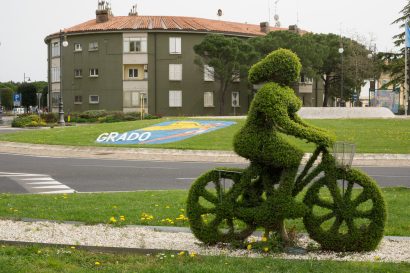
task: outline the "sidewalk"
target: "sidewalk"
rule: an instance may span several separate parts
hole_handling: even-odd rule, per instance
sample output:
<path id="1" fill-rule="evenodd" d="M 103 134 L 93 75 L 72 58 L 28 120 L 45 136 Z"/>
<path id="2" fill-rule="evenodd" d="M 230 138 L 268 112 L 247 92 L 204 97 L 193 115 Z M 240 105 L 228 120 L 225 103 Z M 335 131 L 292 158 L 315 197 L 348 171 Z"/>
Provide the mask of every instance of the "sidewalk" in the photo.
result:
<path id="1" fill-rule="evenodd" d="M 0 220 L 0 243 L 16 245 L 42 244 L 46 246 L 51 245 L 68 248 L 74 247 L 91 251 L 103 252 L 148 254 L 183 251 L 203 255 L 213 255 L 252 257 L 261 257 L 267 255 L 256 252 L 240 249 L 232 249 L 221 246 L 206 246 L 196 239 L 187 228 L 175 228 L 140 226 L 134 226 L 114 227 L 110 225 L 102 224 L 89 226 L 77 223 L 61 223 L 50 221 L 20 221 Z M 374 251 L 359 253 L 350 252 L 342 254 L 329 251 L 314 251 L 310 252 L 304 251 L 270 254 L 275 257 L 287 259 L 308 259 L 354 261 L 363 261 L 404 262 L 410 260 L 410 246 L 408 237 L 384 237 L 379 247 Z M 299 241 L 301 250 L 306 249 L 309 243 L 313 243 L 306 234 L 301 234 Z M 260 240 L 260 234 L 256 233 L 251 237 L 256 240 Z"/>
<path id="2" fill-rule="evenodd" d="M 195 150 L 161 149 L 139 148 L 120 148 L 102 147 L 80 146 L 46 145 L 10 142 L 0 141 L 0 153 L 7 153 L 23 155 L 58 157 L 84 158 L 101 159 L 134 160 L 171 161 L 215 162 L 226 163 L 248 163 L 246 159 L 240 157 L 231 151 Z M 410 167 L 410 154 L 356 154 L 352 165 L 359 166 Z M 310 154 L 305 154 L 304 162 L 310 157 Z"/>

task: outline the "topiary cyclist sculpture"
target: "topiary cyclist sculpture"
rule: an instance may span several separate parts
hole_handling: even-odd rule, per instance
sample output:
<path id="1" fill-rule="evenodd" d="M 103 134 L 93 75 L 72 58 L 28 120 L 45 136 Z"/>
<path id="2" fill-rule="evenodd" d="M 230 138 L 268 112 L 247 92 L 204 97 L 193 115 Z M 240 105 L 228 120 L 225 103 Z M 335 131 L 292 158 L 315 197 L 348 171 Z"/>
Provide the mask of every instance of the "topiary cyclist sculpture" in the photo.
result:
<path id="1" fill-rule="evenodd" d="M 334 137 L 327 131 L 308 125 L 296 114 L 302 104 L 289 85 L 299 77 L 301 65 L 297 56 L 289 50 L 280 49 L 273 52 L 252 67 L 249 72 L 249 81 L 254 84 L 266 82 L 253 99 L 245 125 L 234 137 L 234 149 L 236 153 L 250 161 L 249 167 L 243 170 L 239 169 L 218 168 L 201 175 L 193 184 L 188 195 L 187 211 L 191 229 L 196 237 L 207 244 L 226 243 L 245 240 L 258 227 L 264 228 L 266 236 L 271 232 L 277 233 L 285 243 L 289 240 L 284 220 L 303 217 L 305 227 L 311 238 L 318 242 L 323 249 L 339 251 L 365 251 L 375 249 L 383 236 L 386 214 L 384 201 L 376 184 L 370 177 L 358 170 L 337 166 L 334 158 L 327 149 L 334 143 Z M 315 143 L 317 147 L 313 154 L 299 174 L 297 174 L 304 152 L 284 138 L 284 134 L 289 135 Z M 303 192 L 304 187 L 308 187 L 302 202 L 298 202 L 295 197 Z M 343 179 L 343 188 L 339 187 Z"/>

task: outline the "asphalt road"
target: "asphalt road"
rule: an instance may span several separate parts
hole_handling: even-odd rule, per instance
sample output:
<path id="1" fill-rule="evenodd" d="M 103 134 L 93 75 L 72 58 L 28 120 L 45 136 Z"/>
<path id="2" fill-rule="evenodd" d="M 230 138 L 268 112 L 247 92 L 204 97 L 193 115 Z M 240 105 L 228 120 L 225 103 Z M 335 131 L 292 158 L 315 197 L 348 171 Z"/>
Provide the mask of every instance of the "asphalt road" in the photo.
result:
<path id="1" fill-rule="evenodd" d="M 63 158 L 41 157 L 4 154 L 0 154 L 0 192 L 19 193 L 46 193 L 53 192 L 57 193 L 78 191 L 76 192 L 126 191 L 147 190 L 188 189 L 195 178 L 205 171 L 217 167 L 225 166 L 232 167 L 243 167 L 247 165 L 220 163 L 186 162 L 133 161 Z M 410 167 L 362 167 L 362 169 L 376 180 L 381 187 L 390 186 L 401 186 L 410 187 Z"/>

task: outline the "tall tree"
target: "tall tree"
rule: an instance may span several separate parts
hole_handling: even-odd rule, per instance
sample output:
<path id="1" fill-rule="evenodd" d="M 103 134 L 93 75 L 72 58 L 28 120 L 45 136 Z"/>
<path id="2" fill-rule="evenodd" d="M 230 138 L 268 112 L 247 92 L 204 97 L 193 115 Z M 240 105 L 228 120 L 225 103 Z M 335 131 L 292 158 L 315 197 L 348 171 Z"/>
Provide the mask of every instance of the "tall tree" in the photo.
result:
<path id="1" fill-rule="evenodd" d="M 212 73 L 219 86 L 218 94 L 219 100 L 219 114 L 222 114 L 225 104 L 226 93 L 233 80 L 233 76 L 242 79 L 246 77 L 248 69 L 256 60 L 257 55 L 252 46 L 243 39 L 226 37 L 223 35 L 212 34 L 205 37 L 200 44 L 194 46 L 194 50 L 197 55 L 195 63 L 202 70 L 206 69 L 204 65 L 212 68 L 207 72 Z"/>
<path id="2" fill-rule="evenodd" d="M 383 56 L 385 60 L 386 65 L 384 67 L 385 72 L 390 73 L 391 79 L 386 85 L 394 85 L 392 86 L 403 85 L 405 82 L 405 56 L 404 58 L 405 50 L 405 26 L 408 22 L 410 18 L 410 1 L 406 1 L 406 3 L 402 10 L 399 13 L 400 17 L 393 21 L 392 24 L 398 24 L 401 32 L 393 36 L 395 46 L 400 48 L 401 54 L 397 54 L 387 53 Z M 406 85 L 406 89 L 408 101 L 408 105 L 410 105 L 410 93 Z M 408 109 L 408 114 L 410 114 L 410 109 Z"/>
<path id="3" fill-rule="evenodd" d="M 11 88 L 7 88 L 0 88 L 0 105 L 4 107 L 7 110 L 11 109 L 13 105 L 13 91 Z"/>
<path id="4" fill-rule="evenodd" d="M 287 31 L 278 31 L 270 33 L 264 37 L 252 38 L 251 43 L 255 48 L 263 56 L 270 52 L 279 48 L 286 48 L 295 52 L 301 60 L 302 66 L 302 72 L 305 76 L 321 78 L 324 84 L 324 97 L 323 106 L 328 106 L 331 97 L 341 97 L 342 83 L 341 85 L 342 67 L 342 57 L 338 50 L 342 45 L 344 49 L 343 55 L 344 59 L 343 66 L 343 100 L 350 100 L 356 89 L 359 90 L 365 79 L 369 78 L 373 70 L 367 57 L 369 51 L 361 44 L 353 40 L 333 34 L 319 34 L 309 33 L 301 35 Z"/>
<path id="5" fill-rule="evenodd" d="M 37 89 L 35 85 L 31 83 L 22 83 L 22 84 L 18 86 L 17 92 L 22 94 L 22 106 L 27 107 L 37 105 L 37 97 L 36 92 L 37 94 Z"/>

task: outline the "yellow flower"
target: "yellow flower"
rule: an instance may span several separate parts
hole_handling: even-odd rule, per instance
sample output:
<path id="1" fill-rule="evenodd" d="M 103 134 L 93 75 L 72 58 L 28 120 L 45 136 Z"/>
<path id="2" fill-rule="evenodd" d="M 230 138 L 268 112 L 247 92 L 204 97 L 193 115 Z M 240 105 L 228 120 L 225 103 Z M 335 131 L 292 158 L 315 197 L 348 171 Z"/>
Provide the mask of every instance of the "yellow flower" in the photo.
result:
<path id="1" fill-rule="evenodd" d="M 264 235 L 262 238 L 262 242 L 266 242 L 267 240 L 267 239 Z"/>
<path id="2" fill-rule="evenodd" d="M 125 221 L 125 216 L 120 216 L 120 221 Z"/>
<path id="3" fill-rule="evenodd" d="M 374 259 L 376 261 L 378 261 L 382 258 L 379 256 L 375 256 Z"/>
<path id="4" fill-rule="evenodd" d="M 250 244 L 247 245 L 247 250 L 251 250 L 252 249 L 252 245 Z"/>
<path id="5" fill-rule="evenodd" d="M 117 206 L 115 205 L 112 207 L 115 209 L 117 209 Z"/>
<path id="6" fill-rule="evenodd" d="M 167 205 L 165 208 L 168 209 L 171 207 Z"/>
<path id="7" fill-rule="evenodd" d="M 185 209 L 181 208 L 180 210 L 181 212 L 185 212 Z"/>
<path id="8" fill-rule="evenodd" d="M 270 250 L 268 249 L 270 248 L 266 247 L 262 249 L 265 251 L 263 252 L 268 252 Z"/>
<path id="9" fill-rule="evenodd" d="M 97 266 L 101 265 L 101 263 L 97 261 L 95 263 L 96 267 Z"/>
<path id="10" fill-rule="evenodd" d="M 194 257 L 198 254 L 196 252 L 192 252 L 191 254 L 190 252 L 190 257 Z"/>
<path id="11" fill-rule="evenodd" d="M 155 207 L 159 207 L 159 205 L 157 204 L 155 204 Z"/>
<path id="12" fill-rule="evenodd" d="M 40 250 L 38 250 L 37 253 L 40 254 L 43 252 Z"/>
<path id="13" fill-rule="evenodd" d="M 178 256 L 184 256 L 186 254 L 184 253 L 186 252 L 182 251 L 178 253 Z"/>
<path id="14" fill-rule="evenodd" d="M 118 221 L 114 218 L 116 217 L 111 217 L 110 220 L 110 222 L 115 223 Z"/>
<path id="15" fill-rule="evenodd" d="M 71 246 L 71 249 L 75 249 L 75 246 Z"/>

